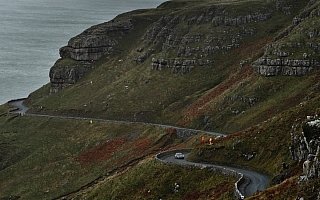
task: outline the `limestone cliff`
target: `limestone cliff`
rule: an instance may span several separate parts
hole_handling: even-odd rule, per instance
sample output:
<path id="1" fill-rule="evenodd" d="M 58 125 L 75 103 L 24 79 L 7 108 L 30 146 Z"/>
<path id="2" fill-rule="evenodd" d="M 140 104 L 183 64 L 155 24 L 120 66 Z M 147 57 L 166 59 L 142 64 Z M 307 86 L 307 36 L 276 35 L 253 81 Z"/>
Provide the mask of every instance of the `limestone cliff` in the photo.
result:
<path id="1" fill-rule="evenodd" d="M 318 40 L 320 34 L 318 22 L 320 15 L 320 8 L 316 6 L 312 6 L 317 2 L 313 1 L 310 1 L 307 7 L 297 16 L 292 19 L 292 25 L 288 27 L 277 36 L 274 38 L 274 42 L 266 45 L 264 55 L 255 62 L 252 65 L 255 71 L 265 76 L 290 75 L 288 76 L 295 75 L 300 76 L 305 75 L 315 68 L 319 67 L 319 62 L 318 57 L 320 49 L 320 44 Z"/>
<path id="2" fill-rule="evenodd" d="M 291 59 L 273 59 L 261 58 L 255 63 L 255 67 L 254 67 L 256 71 L 257 72 L 265 76 L 290 75 L 288 76 L 295 75 L 300 76 L 305 75 L 310 72 L 311 72 L 313 68 L 318 66 L 318 62 L 314 59 L 310 60 L 306 59 L 301 60 Z"/>
<path id="3" fill-rule="evenodd" d="M 100 59 L 101 57 L 110 55 L 115 51 L 114 47 L 124 35 L 128 34 L 133 25 L 130 19 L 126 19 L 124 20 L 116 21 L 114 20 L 91 27 L 80 34 L 70 39 L 67 46 L 60 48 L 60 54 L 61 58 L 50 70 L 49 74 L 51 86 L 50 93 L 55 93 L 68 86 L 73 84 L 85 74 L 88 70 L 95 68 L 92 64 L 95 61 Z M 74 61 L 71 63 L 65 64 L 65 62 L 59 62 L 65 59 L 71 59 Z"/>
<path id="4" fill-rule="evenodd" d="M 51 86 L 50 89 L 50 94 L 55 93 L 70 85 L 74 84 L 77 81 L 88 71 L 94 68 L 95 68 L 95 66 L 89 63 L 71 63 L 67 64 L 60 61 L 62 60 L 58 60 L 53 67 L 51 67 L 49 74 Z"/>
<path id="5" fill-rule="evenodd" d="M 67 46 L 60 48 L 60 54 L 61 58 L 71 58 L 78 61 L 86 61 L 97 60 L 101 58 L 102 56 L 111 54 L 115 50 L 114 47 L 124 35 L 128 34 L 133 27 L 133 25 L 130 19 L 124 19 L 126 20 L 116 21 L 114 20 L 94 26 L 86 30 L 81 34 L 70 39 Z"/>
<path id="6" fill-rule="evenodd" d="M 151 22 L 144 33 L 140 33 L 139 38 L 133 38 L 137 41 L 141 40 L 141 47 L 137 47 L 136 58 L 131 60 L 137 64 L 145 62 L 152 55 L 153 59 L 149 60 L 152 71 L 171 68 L 173 73 L 181 72 L 181 74 L 188 73 L 197 67 L 211 68 L 219 64 L 218 60 L 220 56 L 239 48 L 252 38 L 256 38 L 263 33 L 256 27 L 256 23 L 271 23 L 274 17 L 278 12 L 289 16 L 298 5 L 283 1 L 272 1 L 272 2 L 256 9 L 241 11 L 226 5 L 211 5 L 206 7 L 199 6 L 191 12 L 184 12 L 183 7 L 177 8 L 175 12 L 165 13 L 174 2 L 167 2 L 157 8 L 162 14 L 157 13 L 158 19 L 152 22 L 151 17 L 143 17 Z M 286 75 L 304 75 L 319 66 L 318 59 L 319 44 L 317 40 L 320 28 L 316 23 L 320 15 L 319 9 L 312 7 L 312 1 L 302 14 L 292 18 L 292 24 L 274 38 L 274 43 L 266 45 L 264 55 L 255 61 L 243 61 L 252 67 L 254 71 L 265 76 Z M 124 14 L 121 18 L 117 17 L 113 20 L 91 27 L 80 34 L 70 39 L 67 46 L 60 48 L 60 55 L 62 59 L 72 59 L 81 63 L 72 66 L 54 67 L 50 70 L 51 92 L 55 93 L 66 86 L 74 83 L 85 73 L 92 62 L 122 51 L 116 46 L 126 37 L 131 37 L 132 29 L 140 29 L 144 25 L 140 20 L 142 11 L 137 14 Z M 315 25 L 302 31 L 297 27 L 308 20 Z M 280 31 L 280 27 L 274 27 L 269 33 Z M 297 41 L 298 34 L 302 38 L 308 38 L 303 40 Z"/>

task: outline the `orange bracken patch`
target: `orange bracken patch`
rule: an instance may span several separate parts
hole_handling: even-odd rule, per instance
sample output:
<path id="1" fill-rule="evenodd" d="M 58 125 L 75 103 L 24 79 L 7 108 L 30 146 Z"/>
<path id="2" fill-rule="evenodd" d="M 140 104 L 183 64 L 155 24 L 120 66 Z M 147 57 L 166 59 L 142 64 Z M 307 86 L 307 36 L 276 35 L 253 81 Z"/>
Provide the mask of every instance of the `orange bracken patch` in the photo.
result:
<path id="1" fill-rule="evenodd" d="M 152 144 L 152 140 L 148 138 L 142 138 L 144 139 L 140 139 L 136 141 L 135 141 L 133 145 L 134 145 L 134 151 L 139 152 L 143 152 L 148 149 L 149 149 L 150 145 Z"/>
<path id="2" fill-rule="evenodd" d="M 83 153 L 78 157 L 78 161 L 82 164 L 86 164 L 85 165 L 93 163 L 98 163 L 109 158 L 115 153 L 117 149 L 123 145 L 126 141 L 125 139 L 118 139 L 114 140 L 111 140 L 103 143 L 95 147 L 94 147 L 88 151 Z"/>

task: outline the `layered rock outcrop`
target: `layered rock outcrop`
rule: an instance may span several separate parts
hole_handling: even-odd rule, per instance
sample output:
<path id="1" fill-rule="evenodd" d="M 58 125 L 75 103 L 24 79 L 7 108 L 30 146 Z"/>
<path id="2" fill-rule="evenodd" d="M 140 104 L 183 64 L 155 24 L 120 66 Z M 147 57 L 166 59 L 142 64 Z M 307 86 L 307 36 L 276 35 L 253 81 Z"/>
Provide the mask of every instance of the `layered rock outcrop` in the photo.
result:
<path id="1" fill-rule="evenodd" d="M 302 164 L 303 174 L 299 176 L 298 181 L 300 187 L 300 191 L 306 190 L 307 191 L 312 191 L 305 188 L 312 186 L 308 184 L 312 182 L 312 179 L 320 179 L 320 139 L 319 135 L 320 127 L 320 120 L 317 113 L 315 116 L 307 116 L 307 122 L 303 123 L 302 127 L 304 132 L 298 133 L 297 129 L 301 124 L 292 126 L 291 140 L 291 144 L 289 148 L 292 161 L 295 160 Z M 296 199 L 309 199 L 304 196 L 303 191 Z M 320 199 L 320 190 L 314 190 L 318 192 L 317 198 L 312 199 Z M 315 188 L 314 185 L 312 187 Z"/>
<path id="2" fill-rule="evenodd" d="M 207 67 L 211 67 L 211 65 L 213 61 L 207 60 L 184 59 L 164 59 L 152 58 L 152 62 L 151 65 L 152 71 L 161 70 L 159 71 L 169 68 L 172 70 L 172 73 L 176 73 L 181 72 L 181 74 L 184 74 L 190 72 L 196 65 L 198 66 Z"/>
<path id="3" fill-rule="evenodd" d="M 124 35 L 128 34 L 133 27 L 132 19 L 126 19 L 119 21 L 114 21 L 114 20 L 99 25 L 93 26 L 77 36 L 76 36 L 69 40 L 68 45 L 60 48 L 60 54 L 61 58 L 71 58 L 78 61 L 86 61 L 97 60 L 101 58 L 102 56 L 111 54 L 114 50 L 113 46 L 114 47 Z"/>
<path id="4" fill-rule="evenodd" d="M 281 59 L 279 58 L 275 59 L 261 58 L 255 63 L 254 67 L 255 71 L 265 76 L 290 75 L 288 76 L 294 75 L 298 76 L 302 76 L 308 73 L 313 70 L 314 67 L 318 66 L 318 62 L 315 60 L 303 60 L 285 59 Z"/>
<path id="5" fill-rule="evenodd" d="M 268 44 L 266 45 L 263 57 L 259 59 L 252 65 L 255 71 L 265 76 L 287 75 L 291 76 L 292 75 L 300 76 L 305 75 L 315 68 L 319 67 L 318 57 L 320 49 L 320 44 L 318 40 L 320 33 L 318 23 L 320 12 L 320 8 L 313 6 L 316 1 L 310 1 L 303 12 L 293 18 L 291 26 L 287 27 L 284 31 L 274 38 L 275 43 Z M 305 25 L 302 28 L 297 28 L 299 24 Z M 307 23 L 312 24 L 310 27 Z"/>
<path id="6" fill-rule="evenodd" d="M 152 61 L 152 69 L 153 71 L 157 70 L 161 70 L 167 68 L 171 68 L 175 71 L 181 69 L 183 73 L 191 71 L 192 68 L 193 70 L 195 63 L 196 65 L 196 60 L 189 60 L 169 59 L 161 59 L 153 58 Z"/>
<path id="7" fill-rule="evenodd" d="M 68 45 L 61 48 L 59 52 L 61 57 L 60 61 L 61 60 L 66 59 L 71 59 L 73 60 L 72 64 L 57 64 L 59 61 L 51 68 L 49 74 L 51 86 L 50 93 L 55 93 L 68 86 L 73 84 L 81 78 L 85 73 L 91 69 L 96 68 L 92 65 L 93 61 L 94 61 L 99 59 L 104 56 L 110 55 L 115 51 L 114 46 L 118 44 L 121 39 L 127 34 L 128 34 L 133 27 L 132 19 L 124 19 L 117 21 L 113 20 L 99 25 L 93 26 L 86 30 L 82 33 L 76 36 L 69 40 Z"/>
<path id="8" fill-rule="evenodd" d="M 243 16 L 242 15 L 235 17 L 229 17 L 221 16 L 217 16 L 212 19 L 212 22 L 213 26 L 218 26 L 222 25 L 231 26 L 235 26 L 249 23 L 267 20 L 271 18 L 272 14 L 270 13 L 261 13 L 257 12 L 257 13 L 250 14 Z"/>
<path id="9" fill-rule="evenodd" d="M 162 45 L 162 52 L 168 52 L 177 49 L 177 57 L 195 57 L 200 58 L 207 57 L 216 52 L 225 52 L 235 48 L 238 48 L 245 37 L 255 35 L 256 33 L 256 28 L 243 27 L 240 29 L 232 30 L 227 27 L 236 26 L 267 20 L 271 18 L 272 13 L 268 13 L 258 12 L 246 15 L 232 16 L 227 15 L 228 12 L 226 8 L 219 6 L 215 8 L 211 8 L 199 16 L 187 16 L 183 15 L 173 16 L 165 16 L 159 19 L 151 28 L 147 30 L 145 37 L 148 45 Z M 204 23 L 211 23 L 212 29 L 208 30 L 212 36 L 208 36 L 201 33 L 193 35 L 189 35 L 189 32 L 192 27 Z M 216 29 L 217 26 L 225 26 L 221 29 Z M 197 46 L 193 45 L 197 42 Z M 186 26 L 181 24 L 188 24 Z M 181 28 L 182 25 L 185 28 Z"/>
<path id="10" fill-rule="evenodd" d="M 260 8 L 249 13 L 240 12 L 238 13 L 230 7 L 222 5 L 214 5 L 200 11 L 187 13 L 173 13 L 164 15 L 157 20 L 152 26 L 148 26 L 142 39 L 143 43 L 137 52 L 141 54 L 134 61 L 137 63 L 142 63 L 155 53 L 154 49 L 160 50 L 162 59 L 153 58 L 151 64 L 152 70 L 160 70 L 166 68 L 171 68 L 173 73 L 181 72 L 182 74 L 190 72 L 195 67 L 212 67 L 214 61 L 211 56 L 218 53 L 224 54 L 240 46 L 247 38 L 257 35 L 259 30 L 247 24 L 270 20 L 275 12 L 266 7 Z M 132 19 L 126 18 L 118 17 L 108 22 L 93 26 L 86 30 L 82 33 L 70 39 L 67 45 L 61 48 L 59 52 L 62 59 L 73 59 L 81 64 L 68 65 L 61 67 L 54 66 L 50 71 L 51 93 L 56 92 L 69 85 L 74 84 L 87 71 L 93 67 L 90 64 L 94 61 L 112 54 L 118 51 L 116 47 L 122 40 L 127 35 L 135 28 L 141 28 L 140 21 L 133 15 L 126 15 Z M 255 67 L 256 71 L 266 76 L 283 75 L 303 75 L 312 70 L 317 63 L 313 61 L 281 59 L 280 63 L 276 60 L 272 61 L 260 59 Z M 285 3 L 280 4 L 274 1 L 272 6 L 277 10 L 281 10 L 286 13 L 290 13 L 292 6 Z M 204 31 L 199 31 L 191 30 L 201 24 L 205 24 L 209 28 Z M 320 44 L 312 43 L 312 48 L 319 48 Z M 160 8 L 165 9 L 165 5 L 170 6 L 171 2 L 167 2 Z M 320 33 L 314 30 L 311 35 L 317 35 Z M 295 65 L 295 63 L 302 63 L 302 65 Z M 146 19 L 151 23 L 152 19 Z M 145 52 L 144 49 L 150 49 Z"/>
<path id="11" fill-rule="evenodd" d="M 51 67 L 49 74 L 51 86 L 50 90 L 50 94 L 56 93 L 64 88 L 73 84 L 77 81 L 88 71 L 92 69 L 94 69 L 94 65 L 86 64 L 77 64 L 75 65 L 68 65 L 60 66 L 54 65 L 56 66 Z"/>

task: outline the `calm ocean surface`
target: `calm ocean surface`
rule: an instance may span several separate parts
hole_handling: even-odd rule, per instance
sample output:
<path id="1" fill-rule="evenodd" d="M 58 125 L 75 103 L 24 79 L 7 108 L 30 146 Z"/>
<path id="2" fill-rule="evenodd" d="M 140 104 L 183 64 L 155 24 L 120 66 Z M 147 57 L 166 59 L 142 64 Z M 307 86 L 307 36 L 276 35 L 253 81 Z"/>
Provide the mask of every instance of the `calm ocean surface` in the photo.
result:
<path id="1" fill-rule="evenodd" d="M 0 104 L 6 103 L 8 100 L 26 97 L 33 91 L 39 88 L 43 85 L 49 82 L 49 69 L 59 57 L 59 48 L 66 45 L 69 39 L 77 35 L 93 25 L 108 21 L 114 18 L 118 14 L 140 8 L 154 8 L 161 4 L 165 0 L 95 0 L 93 1 L 87 0 L 0 0 L 0 100 Z"/>

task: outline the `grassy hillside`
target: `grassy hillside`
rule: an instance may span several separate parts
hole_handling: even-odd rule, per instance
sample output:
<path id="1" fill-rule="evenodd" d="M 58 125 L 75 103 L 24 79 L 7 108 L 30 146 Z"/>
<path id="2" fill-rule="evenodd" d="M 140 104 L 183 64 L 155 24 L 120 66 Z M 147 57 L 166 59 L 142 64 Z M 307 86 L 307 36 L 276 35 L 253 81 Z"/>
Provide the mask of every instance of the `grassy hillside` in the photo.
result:
<path id="1" fill-rule="evenodd" d="M 115 20 L 131 19 L 136 26 L 114 46 L 115 51 L 92 63 L 95 67 L 75 83 L 54 94 L 50 94 L 50 83 L 31 93 L 25 102 L 30 108 L 29 113 L 98 118 L 140 122 L 151 122 L 225 133 L 229 136 L 214 140 L 214 145 L 200 144 L 200 134 L 183 141 L 169 129 L 148 125 L 96 121 L 64 119 L 13 115 L 7 112 L 11 109 L 8 104 L 0 106 L 0 199 L 16 198 L 27 199 L 53 199 L 58 198 L 81 199 L 231 199 L 235 180 L 217 175 L 208 176 L 206 170 L 193 170 L 156 163 L 152 158 L 157 152 L 185 147 L 194 148 L 189 159 L 203 162 L 227 164 L 256 170 L 266 174 L 272 179 L 268 190 L 253 195 L 250 199 L 294 199 L 300 195 L 313 199 L 318 191 L 309 191 L 310 187 L 318 185 L 318 180 L 310 181 L 310 185 L 298 187 L 296 179 L 302 172 L 301 163 L 291 160 L 289 148 L 291 141 L 292 126 L 300 127 L 295 132 L 302 132 L 302 124 L 308 115 L 320 114 L 319 80 L 320 72 L 316 64 L 311 72 L 297 76 L 264 76 L 256 71 L 256 62 L 260 59 L 272 59 L 311 60 L 319 63 L 319 1 L 265 1 L 255 0 L 213 1 L 199 0 L 195 1 L 176 0 L 163 3 L 157 9 L 139 10 L 119 15 Z M 279 184 L 278 179 L 283 172 L 281 168 L 282 162 L 290 163 L 291 178 Z M 81 62 L 68 58 L 57 60 L 55 67 L 75 65 Z M 183 187 L 179 193 L 172 193 L 173 185 L 177 180 Z M 160 69 L 153 68 L 155 61 L 168 62 Z M 182 65 L 173 64 L 178 62 L 190 64 Z"/>
<path id="2" fill-rule="evenodd" d="M 231 196 L 234 179 L 226 179 L 219 175 L 207 176 L 207 171 L 186 169 L 179 167 L 165 166 L 150 158 L 157 153 L 170 148 L 193 146 L 196 141 L 190 141 L 180 146 L 182 140 L 177 138 L 170 130 L 144 125 L 135 125 L 123 123 L 111 123 L 95 121 L 91 124 L 88 120 L 75 120 L 34 117 L 23 117 L 5 113 L 10 109 L 6 106 L 1 106 L 1 136 L 1 169 L 0 173 L 1 187 L 1 199 L 17 198 L 22 199 L 53 199 L 64 195 L 74 196 L 73 192 L 81 188 L 83 192 L 89 186 L 94 185 L 94 190 L 98 192 L 98 197 L 93 191 L 93 198 L 103 199 L 107 197 L 111 199 L 131 199 L 134 192 L 136 196 L 164 197 L 179 199 L 186 195 L 202 197 L 209 195 L 222 198 Z M 173 194 L 171 188 L 177 180 L 181 184 L 183 193 Z M 198 177 L 203 180 L 200 186 L 195 182 L 193 186 L 188 183 Z M 212 191 L 222 186 L 226 187 L 224 191 Z M 86 196 L 87 192 L 76 194 L 76 196 Z M 145 159 L 138 166 L 134 165 Z M 104 187 L 109 188 L 112 192 L 104 189 Z M 139 192 L 135 193 L 138 185 Z M 157 184 L 154 184 L 153 180 L 157 180 Z M 125 189 L 129 193 L 122 193 Z M 154 177 L 146 182 L 149 177 Z M 150 189 L 153 193 L 147 193 Z"/>
<path id="3" fill-rule="evenodd" d="M 223 26 L 213 27 L 211 21 L 204 21 L 191 24 L 191 19 L 198 18 L 202 13 L 217 12 L 216 15 L 227 12 L 230 18 L 247 14 L 262 13 L 269 13 L 276 5 L 263 1 L 239 1 L 234 4 L 211 1 L 197 2 L 192 1 L 188 2 L 173 1 L 164 4 L 155 10 L 135 12 L 119 16 L 121 18 L 127 17 L 138 21 L 137 27 L 115 47 L 122 52 L 96 62 L 99 68 L 84 76 L 78 83 L 48 97 L 48 87 L 41 89 L 30 96 L 30 100 L 35 107 L 42 106 L 42 110 L 35 110 L 42 113 L 51 113 L 55 112 L 98 117 L 144 121 L 154 121 L 169 124 L 177 124 L 192 127 L 204 127 L 202 121 L 206 115 L 210 117 L 211 126 L 206 127 L 208 129 L 231 133 L 251 126 L 270 117 L 263 114 L 268 109 L 278 104 L 282 111 L 287 108 L 280 105 L 275 99 L 273 91 L 279 88 L 285 88 L 278 93 L 278 99 L 290 92 L 285 87 L 297 87 L 294 78 L 288 81 L 278 77 L 276 82 L 269 78 L 264 78 L 252 72 L 249 65 L 263 54 L 265 45 L 271 42 L 278 33 L 291 24 L 293 17 L 299 13 L 299 9 L 305 6 L 307 1 L 295 2 L 290 14 L 285 13 L 281 10 L 273 10 L 271 19 L 233 26 Z M 151 61 L 153 57 L 158 58 L 173 59 L 178 58 L 183 60 L 192 59 L 203 61 L 210 60 L 211 64 L 207 66 L 196 65 L 190 73 L 173 73 L 171 69 L 165 69 L 158 71 L 151 71 Z M 228 50 L 222 49 L 204 57 L 200 53 L 192 54 L 188 57 L 178 56 L 178 52 L 183 43 L 183 38 L 194 37 L 199 35 L 200 39 L 188 43 L 188 47 L 203 47 L 217 45 L 221 47 L 235 43 L 240 46 Z M 171 33 L 180 43 L 174 46 L 164 47 L 166 34 L 162 37 L 147 39 L 146 30 L 156 23 L 160 16 L 166 16 Z M 229 113 L 228 109 L 234 108 L 249 113 L 255 113 L 242 121 L 241 126 L 230 126 L 240 118 Z M 246 103 L 228 101 L 234 95 L 247 98 L 256 98 L 260 101 L 253 106 Z M 143 63 L 137 64 L 134 60 L 142 53 L 135 50 L 140 47 L 149 56 Z M 175 23 L 169 20 L 175 17 L 179 18 L 179 22 Z M 252 122 L 253 116 L 259 116 L 263 118 Z M 241 61 L 247 61 L 243 68 L 239 67 Z M 230 122 L 221 126 L 221 120 Z M 208 38 L 219 38 L 213 40 L 208 43 Z M 274 99 L 272 104 L 268 99 Z M 247 12 L 246 7 L 252 8 Z M 297 95 L 291 92 L 292 96 Z M 297 99 L 296 103 L 302 99 Z"/>
<path id="4" fill-rule="evenodd" d="M 15 115 L 5 114 L 5 110 L 1 109 L 1 166 L 0 181 L 1 179 L 1 196 L 9 196 L 11 195 L 20 196 L 24 199 L 51 199 L 58 196 L 75 190 L 103 176 L 107 176 L 126 169 L 128 164 L 132 165 L 150 154 L 157 153 L 161 148 L 165 149 L 179 142 L 174 135 L 170 135 L 165 129 L 154 128 L 153 126 L 131 125 L 120 123 L 106 123 L 94 121 L 91 125 L 88 120 L 74 120 L 34 117 L 22 117 Z"/>

